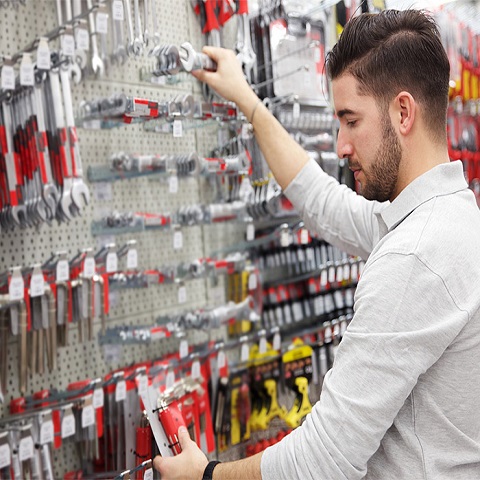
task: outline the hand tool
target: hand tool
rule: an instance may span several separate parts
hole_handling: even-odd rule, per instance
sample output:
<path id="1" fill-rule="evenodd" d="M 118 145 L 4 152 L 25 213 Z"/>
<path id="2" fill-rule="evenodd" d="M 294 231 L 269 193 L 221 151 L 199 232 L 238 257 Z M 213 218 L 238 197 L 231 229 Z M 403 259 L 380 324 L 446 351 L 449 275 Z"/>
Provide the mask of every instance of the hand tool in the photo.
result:
<path id="1" fill-rule="evenodd" d="M 77 18 L 82 12 L 81 0 L 72 0 L 72 5 L 69 6 L 68 4 L 70 0 L 66 0 L 67 2 L 67 20 L 71 20 L 72 9 L 73 7 L 73 17 Z M 77 47 L 75 51 L 75 61 L 79 66 L 82 71 L 87 67 L 87 53 L 84 49 L 78 48 L 78 42 L 76 42 Z M 88 28 L 84 25 L 85 19 L 79 19 L 76 28 L 86 30 L 86 34 L 88 35 Z"/>
<path id="2" fill-rule="evenodd" d="M 142 28 L 140 15 L 139 0 L 134 0 L 134 4 L 135 26 L 135 37 L 133 42 L 132 51 L 135 56 L 140 56 L 143 52 L 144 42 L 142 34 Z"/>
<path id="3" fill-rule="evenodd" d="M 103 62 L 99 54 L 97 42 L 97 35 L 95 21 L 95 13 L 92 4 L 92 0 L 87 0 L 88 15 L 90 30 L 90 34 L 92 51 L 91 64 L 93 72 L 99 77 L 101 77 L 104 75 L 105 67 Z"/>
<path id="4" fill-rule="evenodd" d="M 196 52 L 192 45 L 188 41 L 181 44 L 179 51 L 180 60 L 183 68 L 186 72 L 190 72 L 195 70 L 199 70 L 216 71 L 217 66 L 215 62 L 207 55 L 203 53 Z"/>
<path id="5" fill-rule="evenodd" d="M 243 70 L 248 82 L 251 84 L 253 83 L 253 69 L 256 64 L 257 57 L 253 49 L 251 41 L 250 24 L 248 14 L 248 0 L 238 0 L 237 19 L 237 40 L 234 48 L 237 52 L 237 57 L 242 64 Z"/>
<path id="6" fill-rule="evenodd" d="M 130 0 L 124 0 L 124 4 L 127 21 L 129 41 L 127 51 L 128 54 L 134 54 L 135 34 L 134 36 L 133 22 L 131 10 Z"/>
<path id="7" fill-rule="evenodd" d="M 123 32 L 123 25 L 124 21 L 114 18 L 113 12 L 114 6 L 114 2 L 111 3 L 112 9 L 111 16 L 113 21 L 112 34 L 112 46 L 113 52 L 112 59 L 116 60 L 122 65 L 126 62 L 127 58 L 127 50 L 125 46 Z"/>

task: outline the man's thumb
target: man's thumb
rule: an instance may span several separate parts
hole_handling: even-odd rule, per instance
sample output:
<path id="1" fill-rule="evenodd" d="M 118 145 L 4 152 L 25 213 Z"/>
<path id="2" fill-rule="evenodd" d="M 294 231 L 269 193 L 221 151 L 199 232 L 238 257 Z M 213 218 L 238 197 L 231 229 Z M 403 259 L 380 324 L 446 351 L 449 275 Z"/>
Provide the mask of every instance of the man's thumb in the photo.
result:
<path id="1" fill-rule="evenodd" d="M 180 445 L 182 449 L 182 452 L 188 446 L 189 442 L 191 442 L 190 436 L 187 428 L 183 426 L 180 426 L 178 430 L 178 436 Z"/>

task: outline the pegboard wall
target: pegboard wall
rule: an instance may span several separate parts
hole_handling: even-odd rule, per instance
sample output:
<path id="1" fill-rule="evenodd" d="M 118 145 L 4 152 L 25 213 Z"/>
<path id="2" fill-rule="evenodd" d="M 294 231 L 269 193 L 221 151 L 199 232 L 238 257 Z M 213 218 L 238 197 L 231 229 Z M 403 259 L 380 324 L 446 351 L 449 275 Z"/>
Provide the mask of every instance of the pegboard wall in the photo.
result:
<path id="1" fill-rule="evenodd" d="M 143 154 L 178 154 L 196 152 L 204 156 L 217 144 L 217 126 L 185 131 L 181 138 L 175 138 L 169 133 L 146 132 L 142 124 L 133 124 L 105 130 L 77 129 L 85 179 L 91 195 L 91 201 L 80 216 L 67 223 L 43 225 L 38 229 L 26 229 L 0 233 L 0 272 L 15 266 L 28 266 L 46 261 L 54 251 L 65 251 L 70 259 L 81 249 L 91 247 L 96 251 L 103 244 L 113 241 L 119 246 L 132 239 L 137 239 L 138 265 L 141 270 L 192 261 L 209 255 L 228 243 L 236 243 L 244 238 L 245 226 L 221 224 L 183 228 L 183 249 L 173 249 L 172 231 L 146 231 L 136 234 L 124 234 L 113 237 L 93 237 L 90 223 L 107 211 L 138 211 L 160 213 L 174 213 L 180 206 L 201 203 L 208 198 L 210 186 L 204 178 L 180 179 L 178 193 L 172 195 L 165 180 L 139 178 L 111 183 L 108 196 L 101 194 L 102 185 L 88 183 L 86 173 L 89 166 L 107 164 L 111 155 L 120 151 Z M 40 375 L 29 375 L 27 395 L 45 388 L 65 389 L 69 383 L 87 378 L 101 377 L 115 368 L 153 358 L 178 349 L 178 340 L 159 341 L 152 344 L 104 349 L 99 346 L 96 338 L 101 325 L 95 324 L 95 340 L 79 342 L 79 331 L 73 324 L 69 333 L 69 346 L 58 349 L 58 370 Z M 177 285 L 161 285 L 146 289 L 124 290 L 110 293 L 111 308 L 106 326 L 151 324 L 157 316 L 177 311 L 215 305 L 218 300 L 218 288 L 209 280 L 194 280 L 186 283 L 187 302 L 179 306 Z M 103 78 L 96 78 L 93 73 L 86 72 L 79 85 L 71 84 L 74 107 L 84 100 L 92 100 L 118 93 L 161 101 L 168 100 L 178 93 L 191 93 L 198 98 L 201 94 L 200 87 L 193 78 L 174 85 L 160 85 L 141 80 L 140 71 L 151 68 L 152 60 L 145 55 L 137 58 L 129 57 L 124 65 L 109 65 Z M 13 55 L 23 49 L 36 38 L 54 30 L 57 25 L 56 0 L 27 0 L 26 5 L 16 9 L 0 7 L 0 55 Z M 192 9 L 190 0 L 152 0 L 158 18 L 161 42 L 178 45 L 187 40 L 198 50 L 203 44 L 199 21 Z M 0 406 L 0 416 L 7 414 L 10 399 L 18 396 L 18 347 L 16 339 L 10 339 L 8 351 L 8 390 L 5 394 L 5 404 Z M 74 448 L 67 445 L 54 454 L 55 478 L 61 478 L 65 472 L 79 467 Z M 191 343 L 224 337 L 223 329 L 195 334 L 190 337 Z M 236 22 L 229 22 L 223 31 L 224 45 L 232 48 Z M 58 48 L 57 40 L 50 43 L 50 50 Z M 125 21 L 124 36 L 127 40 L 127 26 Z M 82 1 L 82 9 L 87 9 L 86 1 Z"/>

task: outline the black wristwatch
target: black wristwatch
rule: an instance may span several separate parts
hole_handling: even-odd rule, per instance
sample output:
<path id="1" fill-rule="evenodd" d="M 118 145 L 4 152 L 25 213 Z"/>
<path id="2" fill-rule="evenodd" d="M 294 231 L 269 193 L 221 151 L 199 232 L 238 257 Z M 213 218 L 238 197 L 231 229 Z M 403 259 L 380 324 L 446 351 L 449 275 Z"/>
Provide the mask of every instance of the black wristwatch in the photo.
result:
<path id="1" fill-rule="evenodd" d="M 202 480 L 212 480 L 214 468 L 220 463 L 222 462 L 215 460 L 209 462 L 206 467 L 203 474 Z"/>

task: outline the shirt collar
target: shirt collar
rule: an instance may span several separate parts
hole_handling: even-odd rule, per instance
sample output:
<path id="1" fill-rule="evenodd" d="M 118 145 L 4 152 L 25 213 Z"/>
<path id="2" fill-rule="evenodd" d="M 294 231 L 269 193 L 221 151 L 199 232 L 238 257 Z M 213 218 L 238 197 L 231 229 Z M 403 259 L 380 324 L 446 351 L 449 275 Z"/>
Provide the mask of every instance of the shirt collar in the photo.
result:
<path id="1" fill-rule="evenodd" d="M 435 197 L 454 193 L 468 187 L 463 172 L 463 166 L 461 161 L 455 161 L 438 165 L 415 179 L 405 188 L 402 191 L 393 202 L 386 202 L 380 205 L 384 208 L 379 207 L 375 213 L 378 219 L 381 233 L 385 234 L 393 229 L 399 224 L 413 211 L 419 206 L 429 200 Z"/>

